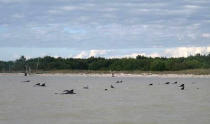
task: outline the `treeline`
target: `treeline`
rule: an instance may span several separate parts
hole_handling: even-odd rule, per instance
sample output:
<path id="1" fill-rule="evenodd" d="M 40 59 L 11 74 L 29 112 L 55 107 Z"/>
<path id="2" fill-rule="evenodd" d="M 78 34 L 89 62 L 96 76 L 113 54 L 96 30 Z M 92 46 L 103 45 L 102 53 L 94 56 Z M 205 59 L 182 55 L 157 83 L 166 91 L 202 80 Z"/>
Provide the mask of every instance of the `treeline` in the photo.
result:
<path id="1" fill-rule="evenodd" d="M 175 71 L 180 70 L 191 69 L 210 68 L 210 54 L 206 55 L 204 55 L 196 54 L 195 56 L 183 57 L 175 58 L 157 57 L 155 58 L 147 57 L 139 55 L 135 58 L 118 58 L 108 59 L 100 57 L 94 58 L 96 57 L 91 57 L 86 59 L 68 58 L 60 58 L 62 57 L 56 58 L 48 56 L 47 56 L 40 58 L 34 58 L 26 60 L 27 59 L 23 56 L 22 56 L 18 59 L 14 61 L 0 61 L 0 72 L 11 72 L 24 71 L 28 68 L 29 68 L 33 71 L 40 70 L 50 71 L 48 70 L 61 70 L 65 69 L 72 70 L 99 70 L 126 71 L 132 70 L 153 71 Z"/>

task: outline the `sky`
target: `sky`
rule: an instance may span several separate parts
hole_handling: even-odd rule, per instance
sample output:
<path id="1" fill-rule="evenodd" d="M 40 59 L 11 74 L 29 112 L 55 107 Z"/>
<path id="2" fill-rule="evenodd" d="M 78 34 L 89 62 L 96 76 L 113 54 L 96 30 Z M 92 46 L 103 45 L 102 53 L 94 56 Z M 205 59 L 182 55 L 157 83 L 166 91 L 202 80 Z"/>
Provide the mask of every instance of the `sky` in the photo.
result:
<path id="1" fill-rule="evenodd" d="M 26 56 L 26 58 L 41 57 L 49 55 L 54 57 L 77 58 L 87 58 L 93 56 L 97 57 L 99 56 L 109 58 L 134 57 L 137 55 L 142 55 L 154 57 L 162 56 L 165 57 L 176 57 L 193 55 L 198 53 L 205 54 L 210 53 L 210 0 L 0 0 L 0 59 L 5 61 L 18 59 L 22 55 Z"/>

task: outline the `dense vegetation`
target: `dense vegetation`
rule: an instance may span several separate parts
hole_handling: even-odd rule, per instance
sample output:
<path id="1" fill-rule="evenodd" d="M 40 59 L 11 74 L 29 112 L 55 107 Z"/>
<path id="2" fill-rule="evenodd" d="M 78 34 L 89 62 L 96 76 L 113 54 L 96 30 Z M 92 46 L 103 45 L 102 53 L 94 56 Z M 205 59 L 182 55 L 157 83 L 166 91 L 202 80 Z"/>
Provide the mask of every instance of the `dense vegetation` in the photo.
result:
<path id="1" fill-rule="evenodd" d="M 41 70 L 61 70 L 65 69 L 72 70 L 103 70 L 124 71 L 136 70 L 149 71 L 173 71 L 189 69 L 193 69 L 210 68 L 210 54 L 206 55 L 202 55 L 198 54 L 194 56 L 175 58 L 171 58 L 159 57 L 153 58 L 149 57 L 141 56 L 140 55 L 135 58 L 124 58 L 118 59 L 120 58 L 107 59 L 99 57 L 95 58 L 96 57 L 91 57 L 86 59 L 66 58 L 60 58 L 62 57 L 57 58 L 46 56 L 42 58 L 34 58 L 26 60 L 27 59 L 23 56 L 22 56 L 18 59 L 14 61 L 0 61 L 0 72 L 8 72 L 25 71 L 27 67 L 28 69 L 29 67 L 32 71 Z"/>

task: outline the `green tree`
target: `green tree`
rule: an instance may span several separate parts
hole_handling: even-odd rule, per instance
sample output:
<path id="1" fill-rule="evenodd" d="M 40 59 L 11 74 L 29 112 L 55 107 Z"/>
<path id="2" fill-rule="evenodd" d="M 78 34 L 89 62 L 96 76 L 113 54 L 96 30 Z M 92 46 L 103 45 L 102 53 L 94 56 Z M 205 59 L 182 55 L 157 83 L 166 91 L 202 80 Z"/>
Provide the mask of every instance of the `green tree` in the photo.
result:
<path id="1" fill-rule="evenodd" d="M 151 70 L 156 71 L 162 71 L 166 70 L 166 67 L 164 62 L 160 60 L 154 60 L 151 64 Z"/>

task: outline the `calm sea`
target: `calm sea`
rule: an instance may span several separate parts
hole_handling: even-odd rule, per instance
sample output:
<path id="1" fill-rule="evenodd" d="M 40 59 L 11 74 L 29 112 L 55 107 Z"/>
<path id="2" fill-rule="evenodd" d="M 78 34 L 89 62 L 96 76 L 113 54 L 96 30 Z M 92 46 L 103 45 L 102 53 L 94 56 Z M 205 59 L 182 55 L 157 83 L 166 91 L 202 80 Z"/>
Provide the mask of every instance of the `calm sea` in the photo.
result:
<path id="1" fill-rule="evenodd" d="M 0 124 L 210 124 L 210 77 L 200 76 L 169 76 L 122 76 L 113 77 L 105 75 L 61 75 L 33 75 L 25 77 L 23 74 L 0 74 Z M 64 90 L 70 90 L 74 89 L 76 94 L 72 95 L 60 95 L 55 93 L 60 93 Z M 33 87 L 37 83 L 46 83 L 46 87 Z M 185 89 L 181 90 L 178 86 L 183 83 L 185 84 Z M 179 84 L 163 84 L 166 82 L 175 82 L 176 80 Z M 122 83 L 116 83 L 114 82 L 122 80 Z M 111 84 L 116 88 L 109 88 Z M 86 86 L 90 89 L 82 89 Z M 30 80 L 30 82 L 25 82 L 23 81 Z M 149 86 L 150 82 L 154 85 Z M 105 89 L 109 89 L 106 92 Z"/>

